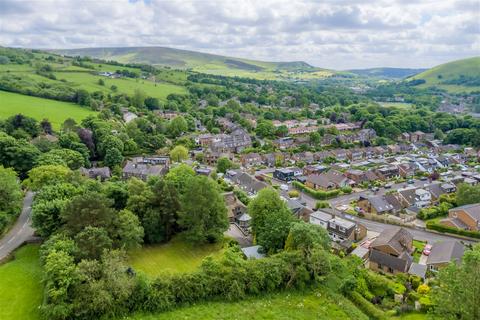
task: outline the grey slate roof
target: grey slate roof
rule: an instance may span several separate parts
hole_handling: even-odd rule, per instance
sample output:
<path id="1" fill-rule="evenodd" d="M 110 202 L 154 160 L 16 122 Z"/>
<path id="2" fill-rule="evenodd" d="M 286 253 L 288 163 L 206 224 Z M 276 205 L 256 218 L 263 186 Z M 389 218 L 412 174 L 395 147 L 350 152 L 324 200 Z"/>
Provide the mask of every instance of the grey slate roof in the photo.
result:
<path id="1" fill-rule="evenodd" d="M 455 211 L 458 210 L 463 210 L 467 213 L 473 218 L 477 220 L 477 221 L 480 220 L 480 203 L 475 203 L 477 204 L 471 204 L 458 207 L 452 209 L 450 209 Z"/>
<path id="2" fill-rule="evenodd" d="M 385 253 L 374 249 L 370 251 L 370 261 L 376 262 L 378 264 L 389 267 L 389 268 L 403 272 L 407 271 L 412 261 L 412 257 L 408 254 L 405 254 L 402 258 L 393 256 Z"/>
<path id="3" fill-rule="evenodd" d="M 417 264 L 419 263 L 412 262 L 410 267 L 408 271 L 409 274 L 418 276 L 423 279 L 425 278 L 426 273 L 427 269 L 427 265 Z"/>
<path id="4" fill-rule="evenodd" d="M 413 239 L 412 235 L 404 228 L 398 227 L 393 227 L 386 229 L 372 242 L 371 247 L 373 248 L 377 246 L 381 246 L 386 245 L 390 246 L 394 249 L 400 254 L 406 250 L 407 244 L 412 243 Z"/>
<path id="5" fill-rule="evenodd" d="M 255 246 L 247 247 L 241 249 L 244 255 L 249 259 L 259 259 L 264 257 L 266 256 L 258 251 L 261 249 L 261 246 L 257 246 L 259 245 Z"/>
<path id="6" fill-rule="evenodd" d="M 459 261 L 463 256 L 465 247 L 459 242 L 454 240 L 448 241 L 438 242 L 433 245 L 431 252 L 427 259 L 427 265 L 436 264 L 447 263 L 451 261 Z"/>

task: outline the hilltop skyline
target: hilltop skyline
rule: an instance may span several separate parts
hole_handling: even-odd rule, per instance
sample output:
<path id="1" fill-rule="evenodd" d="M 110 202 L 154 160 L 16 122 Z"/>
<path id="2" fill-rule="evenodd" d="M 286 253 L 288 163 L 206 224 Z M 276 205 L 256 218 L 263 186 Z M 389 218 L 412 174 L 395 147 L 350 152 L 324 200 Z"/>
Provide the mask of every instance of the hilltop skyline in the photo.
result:
<path id="1" fill-rule="evenodd" d="M 480 8 L 478 1 L 423 1 L 419 3 L 412 1 L 385 1 L 379 0 L 364 4 L 359 1 L 325 1 L 321 4 L 310 1 L 217 1 L 129 1 L 80 3 L 71 1 L 15 1 L 8 0 L 0 2 L 0 45 L 16 47 L 65 49 L 72 48 L 99 47 L 161 46 L 264 61 L 303 61 L 322 68 L 343 69 L 381 67 L 426 68 L 450 61 L 480 55 Z"/>

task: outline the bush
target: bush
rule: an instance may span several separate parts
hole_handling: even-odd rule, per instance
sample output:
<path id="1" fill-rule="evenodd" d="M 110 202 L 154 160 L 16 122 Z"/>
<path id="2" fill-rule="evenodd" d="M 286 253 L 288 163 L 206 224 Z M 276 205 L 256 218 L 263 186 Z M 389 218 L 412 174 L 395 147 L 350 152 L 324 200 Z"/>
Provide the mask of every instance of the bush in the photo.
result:
<path id="1" fill-rule="evenodd" d="M 291 198 L 298 198 L 299 196 L 299 192 L 296 190 L 291 190 L 288 192 L 288 196 Z"/>
<path id="2" fill-rule="evenodd" d="M 372 319 L 385 319 L 386 317 L 384 312 L 376 307 L 362 296 L 362 295 L 355 291 L 353 291 L 348 294 L 350 298 L 350 299 L 355 305 Z"/>
<path id="3" fill-rule="evenodd" d="M 330 204 L 326 201 L 317 201 L 315 205 L 315 209 L 326 208 L 330 208 Z"/>
<path id="4" fill-rule="evenodd" d="M 305 185 L 297 181 L 293 182 L 294 187 L 303 191 L 310 195 L 316 199 L 320 200 L 324 200 L 332 198 L 337 196 L 340 194 L 341 190 L 337 190 L 339 189 L 328 191 L 314 190 L 305 186 Z"/>
<path id="5" fill-rule="evenodd" d="M 429 220 L 426 224 L 426 228 L 432 230 L 438 231 L 444 233 L 450 233 L 468 237 L 480 239 L 480 232 L 470 231 L 456 228 L 442 225 Z"/>

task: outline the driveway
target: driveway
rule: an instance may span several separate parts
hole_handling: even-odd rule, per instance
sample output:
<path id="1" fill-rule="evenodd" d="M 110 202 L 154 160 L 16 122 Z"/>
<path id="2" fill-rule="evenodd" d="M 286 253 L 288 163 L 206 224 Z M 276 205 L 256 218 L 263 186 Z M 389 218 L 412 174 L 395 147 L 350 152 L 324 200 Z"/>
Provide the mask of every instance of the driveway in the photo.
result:
<path id="1" fill-rule="evenodd" d="M 33 199 L 34 193 L 28 191 L 24 199 L 22 212 L 11 230 L 0 240 L 0 262 L 4 259 L 12 252 L 20 246 L 26 241 L 32 239 L 34 234 L 34 230 L 31 226 L 31 206 Z"/>

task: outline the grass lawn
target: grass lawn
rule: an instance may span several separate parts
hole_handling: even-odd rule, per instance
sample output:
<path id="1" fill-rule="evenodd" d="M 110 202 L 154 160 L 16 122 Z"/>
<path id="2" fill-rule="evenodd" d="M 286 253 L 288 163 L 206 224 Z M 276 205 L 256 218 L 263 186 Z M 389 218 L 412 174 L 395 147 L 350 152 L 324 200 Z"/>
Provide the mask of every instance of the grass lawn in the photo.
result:
<path id="1" fill-rule="evenodd" d="M 5 320 L 15 320 L 19 319 L 26 320 L 40 319 L 40 315 L 37 307 L 41 304 L 42 298 L 41 270 L 38 251 L 39 245 L 26 245 L 16 251 L 15 255 L 15 259 L 4 264 L 0 265 L 0 319 Z"/>
<path id="2" fill-rule="evenodd" d="M 2 91 L 0 91 L 0 119 L 4 119 L 20 113 L 34 118 L 40 121 L 45 118 L 49 119 L 55 129 L 59 129 L 63 123 L 68 118 L 72 118 L 79 122 L 90 114 L 94 114 L 95 112 L 84 107 L 71 103 L 52 100 L 35 97 Z"/>
<path id="3" fill-rule="evenodd" d="M 419 320 L 436 319 L 434 318 L 428 317 L 427 314 L 423 313 L 412 312 L 410 313 L 402 314 L 402 315 L 390 318 L 392 320 Z"/>
<path id="4" fill-rule="evenodd" d="M 234 319 L 265 320 L 269 319 L 276 320 L 293 320 L 316 319 L 322 320 L 353 319 L 358 320 L 369 319 L 347 299 L 339 295 L 332 295 L 321 289 L 316 290 L 304 292 L 286 292 L 256 297 L 252 297 L 236 302 L 207 302 L 194 305 L 163 313 L 151 314 L 140 314 L 124 318 L 132 320 L 157 320 L 184 319 L 195 320 L 199 319 L 206 320 L 230 320 Z"/>
<path id="5" fill-rule="evenodd" d="M 117 86 L 117 92 L 129 94 L 132 95 L 137 88 L 143 91 L 149 96 L 157 98 L 161 100 L 166 100 L 166 98 L 170 93 L 182 94 L 186 93 L 185 87 L 167 83 L 154 83 L 154 82 L 142 79 L 133 79 L 125 78 L 113 79 L 92 74 L 88 72 L 55 72 L 57 79 L 64 79 L 73 85 L 87 90 L 91 92 L 98 91 L 113 92 L 109 89 L 113 85 Z M 105 84 L 104 86 L 98 84 L 99 79 L 104 80 Z"/>
<path id="6" fill-rule="evenodd" d="M 396 102 L 381 102 L 383 103 L 379 103 L 384 107 L 388 107 L 386 108 L 394 107 L 402 109 L 408 109 L 412 107 L 412 104 L 408 103 Z"/>
<path id="7" fill-rule="evenodd" d="M 204 258 L 210 255 L 217 256 L 221 255 L 222 251 L 222 244 L 209 244 L 198 246 L 194 246 L 184 242 L 178 236 L 168 243 L 159 245 L 149 246 L 145 246 L 140 249 L 129 252 L 129 260 L 133 268 L 150 276 L 156 276 L 165 272 L 187 272 L 195 270 L 201 263 Z"/>
<path id="8" fill-rule="evenodd" d="M 426 243 L 426 242 L 421 241 L 417 240 L 413 240 L 413 245 L 415 248 L 416 249 L 413 255 L 413 258 L 414 262 L 418 263 L 420 258 L 422 254 L 423 249 Z"/>

